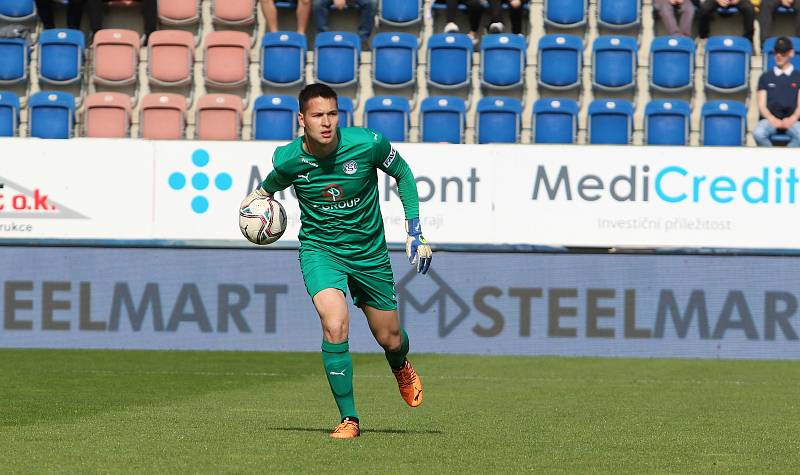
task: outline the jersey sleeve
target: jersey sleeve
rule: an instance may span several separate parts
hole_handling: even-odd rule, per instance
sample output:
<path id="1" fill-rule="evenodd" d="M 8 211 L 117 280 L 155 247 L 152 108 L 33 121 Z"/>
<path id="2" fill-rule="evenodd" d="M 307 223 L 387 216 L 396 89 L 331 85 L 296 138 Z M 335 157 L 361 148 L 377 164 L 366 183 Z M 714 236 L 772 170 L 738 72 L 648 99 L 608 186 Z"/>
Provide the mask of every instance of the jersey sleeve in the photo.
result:
<path id="1" fill-rule="evenodd" d="M 757 89 L 758 91 L 767 89 L 767 87 L 766 82 L 767 84 L 766 72 L 759 77 Z"/>
<path id="2" fill-rule="evenodd" d="M 292 184 L 292 178 L 281 172 L 276 159 L 278 158 L 278 150 L 276 150 L 272 158 L 273 170 L 269 173 L 260 186 L 266 191 L 271 194 L 284 190 Z"/>
<path id="3" fill-rule="evenodd" d="M 386 138 L 381 134 L 377 134 L 378 137 L 373 148 L 373 158 L 375 166 L 396 179 L 400 198 L 404 208 L 405 219 L 419 218 L 419 198 L 415 180 L 412 172 L 406 162 Z"/>

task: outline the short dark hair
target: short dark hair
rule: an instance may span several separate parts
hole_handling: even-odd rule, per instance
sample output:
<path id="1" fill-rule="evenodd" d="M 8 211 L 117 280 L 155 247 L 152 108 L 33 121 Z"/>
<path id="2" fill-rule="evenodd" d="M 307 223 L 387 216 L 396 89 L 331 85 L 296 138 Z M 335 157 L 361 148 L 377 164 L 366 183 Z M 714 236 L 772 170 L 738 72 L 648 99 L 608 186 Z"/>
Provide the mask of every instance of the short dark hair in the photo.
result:
<path id="1" fill-rule="evenodd" d="M 781 54 L 785 54 L 794 49 L 792 42 L 788 37 L 782 36 L 777 39 L 773 47 L 774 51 Z"/>
<path id="2" fill-rule="evenodd" d="M 330 87 L 321 83 L 314 83 L 304 87 L 300 92 L 298 97 L 300 112 L 305 112 L 308 102 L 312 99 L 319 97 L 329 99 L 333 99 L 338 102 L 338 97 L 335 91 Z"/>

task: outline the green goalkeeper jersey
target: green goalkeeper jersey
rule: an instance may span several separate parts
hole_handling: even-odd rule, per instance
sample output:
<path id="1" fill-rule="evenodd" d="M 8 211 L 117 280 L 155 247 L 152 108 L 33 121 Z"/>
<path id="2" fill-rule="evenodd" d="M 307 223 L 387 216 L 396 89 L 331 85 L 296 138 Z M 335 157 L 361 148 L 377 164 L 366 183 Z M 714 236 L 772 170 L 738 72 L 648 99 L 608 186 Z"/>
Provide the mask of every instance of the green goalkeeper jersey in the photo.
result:
<path id="1" fill-rule="evenodd" d="M 367 128 L 352 127 L 337 129 L 338 143 L 336 150 L 326 157 L 315 157 L 304 150 L 302 136 L 284 146 L 277 148 L 272 158 L 273 169 L 260 186 L 271 194 L 293 185 L 301 212 L 301 228 L 299 234 L 301 250 L 308 247 L 324 250 L 349 261 L 387 252 L 387 248 L 379 202 L 377 169 L 382 170 L 396 179 L 406 219 L 418 218 L 418 195 L 413 175 L 406 162 L 381 134 Z"/>

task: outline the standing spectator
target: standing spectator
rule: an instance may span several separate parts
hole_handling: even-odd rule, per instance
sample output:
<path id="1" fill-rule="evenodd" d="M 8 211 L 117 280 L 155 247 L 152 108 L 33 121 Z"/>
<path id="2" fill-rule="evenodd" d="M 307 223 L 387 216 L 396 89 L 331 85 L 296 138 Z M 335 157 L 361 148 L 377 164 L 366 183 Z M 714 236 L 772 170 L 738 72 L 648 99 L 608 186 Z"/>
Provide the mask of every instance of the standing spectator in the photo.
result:
<path id="1" fill-rule="evenodd" d="M 760 36 L 762 47 L 765 40 L 772 36 L 772 24 L 775 11 L 779 6 L 796 9 L 793 15 L 795 34 L 796 36 L 800 36 L 800 0 L 762 0 L 758 17 L 760 28 Z"/>
<path id="2" fill-rule="evenodd" d="M 731 7 L 736 7 L 741 15 L 744 31 L 743 36 L 752 42 L 753 40 L 755 14 L 753 5 L 750 0 L 705 0 L 700 4 L 699 13 L 699 34 L 700 38 L 708 38 L 710 31 L 710 23 L 712 15 L 716 14 L 716 9 L 720 7 L 726 8 Z"/>
<path id="3" fill-rule="evenodd" d="M 69 0 L 67 6 L 67 28 L 80 30 L 81 19 L 82 19 L 85 0 Z M 50 29 L 55 28 L 53 5 L 53 0 L 36 0 L 37 13 L 45 29 Z"/>
<path id="4" fill-rule="evenodd" d="M 377 10 L 377 0 L 313 0 L 313 8 L 316 26 L 318 32 L 324 32 L 328 31 L 328 21 L 329 7 L 332 5 L 336 9 L 341 11 L 348 6 L 356 6 L 360 11 L 358 31 L 362 44 L 362 49 L 368 49 L 368 42 L 374 23 L 374 17 Z"/>
<path id="5" fill-rule="evenodd" d="M 790 136 L 792 140 L 788 143 L 789 147 L 800 147 L 800 124 L 798 120 L 800 116 L 800 108 L 798 102 L 798 85 L 800 85 L 800 72 L 794 68 L 791 62 L 794 52 L 791 40 L 786 37 L 779 37 L 774 45 L 775 65 L 771 71 L 766 71 L 760 76 L 758 86 L 758 105 L 761 119 L 753 131 L 753 137 L 759 146 L 772 146 L 770 136 L 778 132 L 784 132 Z"/>
<path id="6" fill-rule="evenodd" d="M 305 35 L 311 12 L 311 0 L 298 0 L 296 9 L 297 27 L 297 32 L 301 34 Z M 263 14 L 266 19 L 269 31 L 274 32 L 279 31 L 278 20 L 278 14 L 277 9 L 273 0 L 260 0 L 261 8 Z"/>
<path id="7" fill-rule="evenodd" d="M 653 6 L 657 10 L 658 15 L 666 30 L 668 35 L 676 36 L 691 37 L 692 31 L 692 27 L 696 9 L 695 5 L 689 0 L 653 0 Z"/>

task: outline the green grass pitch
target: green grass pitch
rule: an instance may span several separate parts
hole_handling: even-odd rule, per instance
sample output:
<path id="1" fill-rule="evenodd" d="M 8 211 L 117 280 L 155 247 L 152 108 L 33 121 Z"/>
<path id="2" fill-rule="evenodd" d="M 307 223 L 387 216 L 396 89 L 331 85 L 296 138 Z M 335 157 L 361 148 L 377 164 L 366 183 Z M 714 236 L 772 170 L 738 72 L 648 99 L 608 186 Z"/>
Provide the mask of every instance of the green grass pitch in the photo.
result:
<path id="1" fill-rule="evenodd" d="M 608 473 L 796 473 L 800 464 L 800 366 L 797 362 L 411 355 L 425 386 L 425 404 L 413 410 L 403 403 L 382 354 L 354 354 L 356 399 L 362 421 L 363 437 L 350 441 L 331 440 L 327 435 L 339 418 L 324 377 L 319 353 L 0 350 L 0 473 L 333 473 L 348 470 L 360 473 L 502 473 L 530 471 L 541 473 L 603 472 Z"/>

